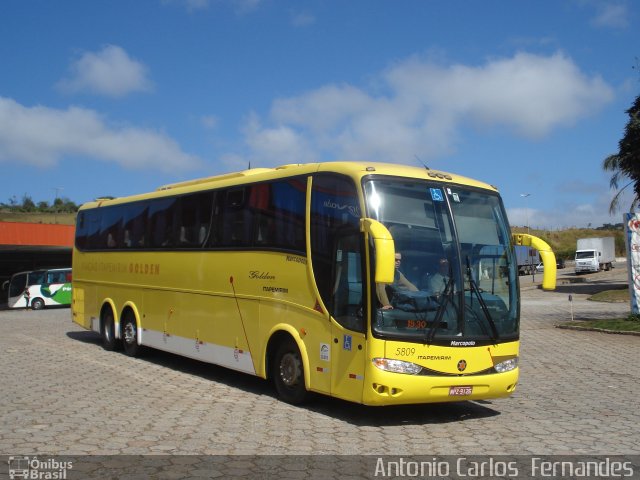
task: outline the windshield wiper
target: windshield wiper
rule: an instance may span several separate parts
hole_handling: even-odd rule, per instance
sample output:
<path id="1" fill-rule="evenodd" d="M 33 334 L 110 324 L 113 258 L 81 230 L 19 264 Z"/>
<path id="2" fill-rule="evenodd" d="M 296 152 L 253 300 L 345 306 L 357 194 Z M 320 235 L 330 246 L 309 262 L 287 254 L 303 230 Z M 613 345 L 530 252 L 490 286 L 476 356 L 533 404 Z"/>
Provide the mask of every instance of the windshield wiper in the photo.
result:
<path id="1" fill-rule="evenodd" d="M 451 271 L 444 290 L 441 296 L 442 302 L 438 308 L 432 324 L 425 336 L 425 344 L 429 344 L 432 342 L 436 332 L 445 313 L 447 304 L 450 303 L 456 308 L 453 302 L 454 290 L 454 279 Z"/>
<path id="2" fill-rule="evenodd" d="M 475 293 L 481 308 L 488 323 L 491 329 L 492 333 L 491 338 L 495 343 L 499 338 L 499 334 L 495 322 L 492 317 L 485 302 L 473 277 L 471 271 L 469 257 L 466 255 L 467 276 L 469 281 L 470 286 L 471 294 Z"/>

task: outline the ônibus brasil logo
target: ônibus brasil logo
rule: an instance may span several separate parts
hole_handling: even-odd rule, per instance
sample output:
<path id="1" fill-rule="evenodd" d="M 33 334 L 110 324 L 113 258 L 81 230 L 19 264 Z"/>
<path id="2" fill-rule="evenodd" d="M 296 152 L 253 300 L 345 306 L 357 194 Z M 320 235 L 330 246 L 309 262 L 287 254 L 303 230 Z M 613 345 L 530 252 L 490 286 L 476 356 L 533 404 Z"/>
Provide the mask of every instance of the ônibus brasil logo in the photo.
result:
<path id="1" fill-rule="evenodd" d="M 63 480 L 67 479 L 67 471 L 73 468 L 72 461 L 60 461 L 53 458 L 49 458 L 42 460 L 37 457 L 21 456 L 10 456 L 8 460 L 9 468 L 9 476 L 10 480 L 19 479 L 57 480 Z"/>

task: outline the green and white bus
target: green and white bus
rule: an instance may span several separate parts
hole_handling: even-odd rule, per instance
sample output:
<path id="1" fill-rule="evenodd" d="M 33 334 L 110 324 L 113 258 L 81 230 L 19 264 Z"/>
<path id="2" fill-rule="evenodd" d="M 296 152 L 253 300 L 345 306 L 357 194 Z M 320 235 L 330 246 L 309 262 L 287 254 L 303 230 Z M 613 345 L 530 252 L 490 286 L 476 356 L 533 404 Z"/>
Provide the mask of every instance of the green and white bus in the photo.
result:
<path id="1" fill-rule="evenodd" d="M 8 308 L 30 308 L 38 310 L 48 306 L 69 306 L 71 302 L 71 283 L 72 279 L 71 268 L 55 268 L 21 272 L 14 274 L 9 281 L 8 288 Z"/>

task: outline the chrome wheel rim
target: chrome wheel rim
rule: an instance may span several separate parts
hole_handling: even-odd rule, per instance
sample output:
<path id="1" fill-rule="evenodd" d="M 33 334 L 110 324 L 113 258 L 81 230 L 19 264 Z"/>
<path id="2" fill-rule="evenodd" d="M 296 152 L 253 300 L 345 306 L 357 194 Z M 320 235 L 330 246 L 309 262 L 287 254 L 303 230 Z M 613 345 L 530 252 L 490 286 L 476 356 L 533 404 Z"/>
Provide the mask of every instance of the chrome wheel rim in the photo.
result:
<path id="1" fill-rule="evenodd" d="M 287 353 L 282 358 L 280 365 L 280 376 L 283 383 L 289 387 L 295 386 L 299 381 L 302 371 L 302 366 L 299 357 L 293 353 Z"/>
<path id="2" fill-rule="evenodd" d="M 131 322 L 129 322 L 125 325 L 123 334 L 125 342 L 129 344 L 133 343 L 136 339 L 136 330 L 134 326 Z"/>

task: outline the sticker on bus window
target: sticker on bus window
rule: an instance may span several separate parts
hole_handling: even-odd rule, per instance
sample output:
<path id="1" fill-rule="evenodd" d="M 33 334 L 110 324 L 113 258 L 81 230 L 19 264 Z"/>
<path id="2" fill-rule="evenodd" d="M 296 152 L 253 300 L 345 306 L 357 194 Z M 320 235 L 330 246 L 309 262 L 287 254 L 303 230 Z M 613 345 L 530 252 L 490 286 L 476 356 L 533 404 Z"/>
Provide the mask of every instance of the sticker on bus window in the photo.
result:
<path id="1" fill-rule="evenodd" d="M 440 202 L 444 201 L 442 190 L 438 188 L 430 188 L 430 190 L 431 196 L 433 201 L 437 201 Z"/>

